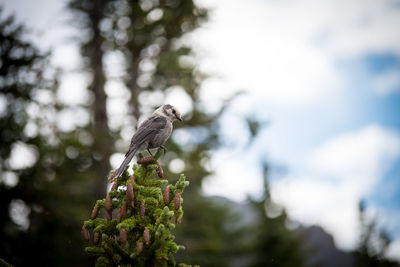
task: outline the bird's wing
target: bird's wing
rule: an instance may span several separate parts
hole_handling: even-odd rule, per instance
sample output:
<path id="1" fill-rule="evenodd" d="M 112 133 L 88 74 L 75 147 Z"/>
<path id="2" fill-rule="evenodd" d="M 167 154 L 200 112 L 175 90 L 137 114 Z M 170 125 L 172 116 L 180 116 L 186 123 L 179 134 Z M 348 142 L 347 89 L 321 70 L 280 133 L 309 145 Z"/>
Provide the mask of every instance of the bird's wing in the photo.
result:
<path id="1" fill-rule="evenodd" d="M 143 143 L 147 141 L 152 140 L 157 133 L 166 126 L 167 122 L 167 118 L 160 116 L 152 116 L 143 122 L 139 127 L 137 131 L 132 138 L 129 150 L 126 155 L 127 156 L 135 149 L 139 148 Z"/>

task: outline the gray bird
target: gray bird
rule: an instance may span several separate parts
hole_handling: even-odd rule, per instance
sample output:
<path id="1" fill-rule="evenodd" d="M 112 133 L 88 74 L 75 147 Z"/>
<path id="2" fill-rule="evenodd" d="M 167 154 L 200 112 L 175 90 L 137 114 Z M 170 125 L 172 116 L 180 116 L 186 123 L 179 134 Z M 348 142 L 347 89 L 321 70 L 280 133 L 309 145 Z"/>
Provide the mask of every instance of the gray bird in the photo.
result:
<path id="1" fill-rule="evenodd" d="M 133 135 L 129 149 L 125 156 L 125 158 L 118 170 L 113 176 L 112 179 L 118 178 L 125 170 L 126 165 L 128 165 L 136 153 L 140 151 L 147 150 L 151 155 L 150 149 L 157 148 L 165 149 L 163 146 L 164 144 L 170 136 L 173 128 L 173 121 L 177 120 L 182 121 L 180 112 L 174 107 L 171 105 L 167 104 L 162 106 L 155 110 L 151 116 L 140 125 L 136 133 Z"/>

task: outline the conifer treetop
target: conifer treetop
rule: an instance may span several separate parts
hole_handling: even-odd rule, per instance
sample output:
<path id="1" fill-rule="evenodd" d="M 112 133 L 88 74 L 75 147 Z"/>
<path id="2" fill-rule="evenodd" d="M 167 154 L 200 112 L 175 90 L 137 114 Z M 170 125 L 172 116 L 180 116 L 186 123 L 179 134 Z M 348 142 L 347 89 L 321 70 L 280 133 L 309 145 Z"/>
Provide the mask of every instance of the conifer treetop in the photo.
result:
<path id="1" fill-rule="evenodd" d="M 126 170 L 115 182 L 105 198 L 96 201 L 89 220 L 85 221 L 82 227 L 83 240 L 92 246 L 86 247 L 86 252 L 97 257 L 96 266 L 176 266 L 174 255 L 178 250 L 184 250 L 183 246 L 177 245 L 174 241 L 175 237 L 171 232 L 183 219 L 183 200 L 181 196 L 184 190 L 189 184 L 185 177 L 182 173 L 175 184 L 170 184 L 163 176 L 163 171 L 158 161 L 162 152 L 158 151 L 154 157 L 144 157 L 140 153 L 138 163 L 133 166 L 133 175 Z M 178 266 L 191 266 L 183 263 Z"/>

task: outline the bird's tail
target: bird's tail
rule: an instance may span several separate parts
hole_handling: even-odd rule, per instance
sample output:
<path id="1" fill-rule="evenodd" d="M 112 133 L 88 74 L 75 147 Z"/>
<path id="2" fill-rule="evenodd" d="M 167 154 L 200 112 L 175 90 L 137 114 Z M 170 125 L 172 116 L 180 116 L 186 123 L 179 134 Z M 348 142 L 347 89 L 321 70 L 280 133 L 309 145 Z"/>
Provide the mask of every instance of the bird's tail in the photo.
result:
<path id="1" fill-rule="evenodd" d="M 118 170 L 115 175 L 113 175 L 112 179 L 117 179 L 125 170 L 125 168 L 130 162 L 136 153 L 136 148 L 126 155 L 126 156 L 124 160 L 118 169 Z"/>

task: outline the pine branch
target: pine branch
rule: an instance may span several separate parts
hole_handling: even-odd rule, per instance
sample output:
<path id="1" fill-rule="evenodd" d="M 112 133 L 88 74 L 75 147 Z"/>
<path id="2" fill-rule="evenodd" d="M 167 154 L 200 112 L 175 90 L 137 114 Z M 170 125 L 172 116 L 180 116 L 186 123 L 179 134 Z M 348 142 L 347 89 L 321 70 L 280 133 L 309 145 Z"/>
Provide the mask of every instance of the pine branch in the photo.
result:
<path id="1" fill-rule="evenodd" d="M 163 171 L 158 161 L 162 151 L 158 151 L 154 157 L 144 157 L 139 153 L 138 165 L 133 165 L 133 176 L 126 170 L 114 183 L 111 190 L 104 199 L 97 200 L 89 220 L 85 221 L 82 228 L 82 234 L 85 241 L 93 245 L 86 247 L 86 252 L 97 257 L 96 266 L 176 266 L 174 254 L 185 247 L 177 245 L 171 232 L 183 219 L 183 200 L 181 196 L 184 190 L 189 184 L 183 173 L 177 182 L 173 185 L 163 178 Z M 98 217 L 100 213 L 106 218 Z M 182 264 L 179 266 L 191 266 Z"/>

